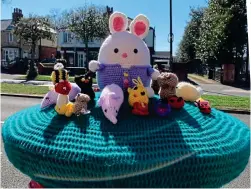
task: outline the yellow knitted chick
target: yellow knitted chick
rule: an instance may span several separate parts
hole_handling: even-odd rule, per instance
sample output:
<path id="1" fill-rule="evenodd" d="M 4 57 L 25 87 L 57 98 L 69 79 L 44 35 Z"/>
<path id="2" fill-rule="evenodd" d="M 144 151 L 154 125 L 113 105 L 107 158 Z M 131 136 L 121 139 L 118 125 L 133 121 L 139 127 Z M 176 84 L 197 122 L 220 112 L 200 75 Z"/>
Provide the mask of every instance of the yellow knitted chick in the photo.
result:
<path id="1" fill-rule="evenodd" d="M 130 106 L 134 106 L 132 105 L 137 102 L 142 103 L 148 104 L 149 102 L 148 93 L 147 95 L 147 90 L 144 86 L 139 76 L 137 80 L 135 79 L 132 80 L 133 82 L 136 86 L 132 88 L 128 88 L 129 97 L 128 98 Z"/>

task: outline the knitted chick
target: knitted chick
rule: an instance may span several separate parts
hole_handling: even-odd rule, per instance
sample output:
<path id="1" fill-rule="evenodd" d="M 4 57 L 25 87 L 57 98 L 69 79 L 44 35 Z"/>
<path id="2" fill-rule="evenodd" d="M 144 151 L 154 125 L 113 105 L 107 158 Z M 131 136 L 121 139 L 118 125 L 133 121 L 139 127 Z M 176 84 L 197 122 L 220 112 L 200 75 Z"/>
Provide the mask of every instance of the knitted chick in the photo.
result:
<path id="1" fill-rule="evenodd" d="M 135 85 L 137 85 L 132 88 L 128 88 L 129 97 L 128 98 L 130 106 L 133 106 L 133 110 L 132 113 L 139 115 L 147 115 L 149 114 L 148 109 L 149 98 L 147 93 L 147 89 L 144 86 L 139 76 L 137 80 L 135 79 L 132 80 Z"/>
<path id="2" fill-rule="evenodd" d="M 73 113 L 78 116 L 82 113 L 84 114 L 88 113 L 87 105 L 90 100 L 91 100 L 89 96 L 86 94 L 79 93 L 76 97 L 75 99 L 76 99 L 75 103 L 74 104 L 74 108 Z"/>
<path id="3" fill-rule="evenodd" d="M 159 94 L 161 99 L 167 99 L 172 96 L 175 96 L 176 94 L 176 87 L 178 83 L 178 76 L 177 78 L 176 74 L 164 72 L 165 73 L 161 73 L 158 77 L 157 80 L 160 87 L 160 89 Z"/>

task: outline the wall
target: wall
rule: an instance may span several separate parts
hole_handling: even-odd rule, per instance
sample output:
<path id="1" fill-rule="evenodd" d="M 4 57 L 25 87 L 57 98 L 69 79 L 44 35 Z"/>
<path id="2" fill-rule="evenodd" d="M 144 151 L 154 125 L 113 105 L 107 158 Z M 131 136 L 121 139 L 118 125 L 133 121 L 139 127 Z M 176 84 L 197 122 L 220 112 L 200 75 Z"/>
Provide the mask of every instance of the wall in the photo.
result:
<path id="1" fill-rule="evenodd" d="M 52 47 L 56 48 L 57 46 L 57 37 L 55 34 L 53 37 L 53 40 L 43 39 L 41 39 L 41 46 Z M 38 45 L 40 45 L 40 42 L 38 42 Z"/>
<path id="2" fill-rule="evenodd" d="M 13 34 L 13 42 L 9 42 L 8 39 L 10 31 L 6 31 L 5 29 L 5 31 L 1 31 L 1 47 L 6 47 L 4 46 L 9 47 L 19 47 L 19 44 L 17 43 L 17 39 Z"/>
<path id="3" fill-rule="evenodd" d="M 42 46 L 40 52 L 40 57 L 39 55 L 40 60 L 42 60 L 46 58 L 51 58 L 52 53 L 53 54 L 56 55 L 56 48 L 52 47 L 46 47 Z"/>

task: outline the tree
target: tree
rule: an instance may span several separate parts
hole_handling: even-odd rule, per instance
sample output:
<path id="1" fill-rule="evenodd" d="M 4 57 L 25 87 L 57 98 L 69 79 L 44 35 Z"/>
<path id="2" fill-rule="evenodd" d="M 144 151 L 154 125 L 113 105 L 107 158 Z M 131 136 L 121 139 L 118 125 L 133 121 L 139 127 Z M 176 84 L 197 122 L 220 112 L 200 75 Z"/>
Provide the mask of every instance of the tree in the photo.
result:
<path id="1" fill-rule="evenodd" d="M 27 79 L 33 79 L 38 75 L 37 70 L 34 63 L 35 54 L 36 46 L 41 39 L 46 39 L 53 40 L 53 35 L 51 29 L 51 27 L 47 19 L 33 15 L 29 15 L 31 16 L 28 18 L 22 18 L 15 24 L 14 31 L 14 35 L 16 35 L 17 36 L 19 40 L 21 40 L 30 45 L 31 49 L 31 60 L 27 74 Z"/>
<path id="2" fill-rule="evenodd" d="M 50 14 L 45 17 L 48 18 L 49 21 L 51 25 L 54 29 L 58 30 L 62 29 L 67 28 L 67 21 L 68 11 L 66 10 L 62 11 L 59 9 L 55 8 L 50 10 Z"/>
<path id="3" fill-rule="evenodd" d="M 214 62 L 215 60 L 223 64 L 226 63 L 233 63 L 237 61 L 239 57 L 242 57 L 244 52 L 244 47 L 246 43 L 247 39 L 247 27 L 246 8 L 246 4 L 245 0 L 226 0 L 222 1 L 216 0 L 210 0 L 209 5 L 205 12 L 200 29 L 200 35 L 198 41 L 197 39 L 196 48 L 197 56 L 205 62 Z"/>
<path id="4" fill-rule="evenodd" d="M 190 13 L 190 21 L 188 22 L 184 32 L 183 37 L 179 45 L 177 56 L 180 61 L 187 61 L 192 60 L 196 58 L 196 54 L 195 45 L 196 41 L 199 37 L 199 30 L 203 16 L 205 8 L 200 7 L 198 8 L 191 8 Z"/>
<path id="5" fill-rule="evenodd" d="M 85 3 L 86 4 L 82 7 L 77 8 L 70 11 L 68 15 L 68 26 L 70 30 L 70 31 L 74 33 L 77 39 L 82 40 L 85 46 L 86 52 L 86 61 L 85 63 L 87 68 L 88 68 L 87 64 L 89 60 L 88 49 L 88 42 L 99 39 L 103 39 L 104 38 L 109 34 L 108 19 L 108 14 L 106 14 L 106 10 L 105 7 L 103 7 Z"/>

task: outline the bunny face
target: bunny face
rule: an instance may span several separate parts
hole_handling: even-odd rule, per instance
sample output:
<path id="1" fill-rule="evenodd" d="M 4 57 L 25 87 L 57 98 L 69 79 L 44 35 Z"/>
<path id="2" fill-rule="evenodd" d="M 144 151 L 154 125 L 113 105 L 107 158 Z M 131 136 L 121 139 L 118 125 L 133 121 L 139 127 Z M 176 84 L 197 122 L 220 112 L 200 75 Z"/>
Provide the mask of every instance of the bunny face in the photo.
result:
<path id="1" fill-rule="evenodd" d="M 123 13 L 114 12 L 110 17 L 109 22 L 109 26 L 111 34 L 105 40 L 102 45 L 100 49 L 98 60 L 102 63 L 107 64 L 120 64 L 124 68 L 129 68 L 132 66 L 141 66 L 150 65 L 150 53 L 148 47 L 142 39 L 148 34 L 149 28 L 149 22 L 147 18 L 143 15 L 139 15 L 131 22 L 130 27 L 130 31 L 126 31 L 128 22 L 127 18 Z"/>

